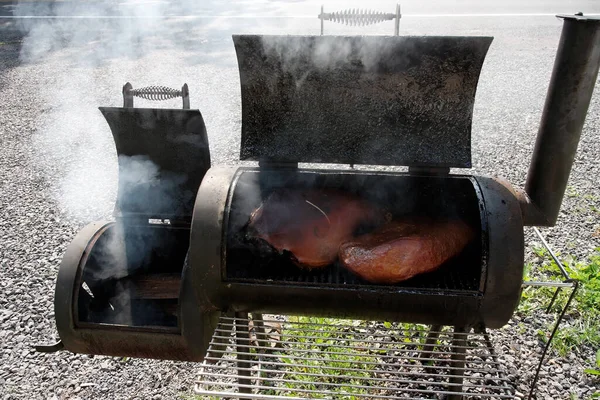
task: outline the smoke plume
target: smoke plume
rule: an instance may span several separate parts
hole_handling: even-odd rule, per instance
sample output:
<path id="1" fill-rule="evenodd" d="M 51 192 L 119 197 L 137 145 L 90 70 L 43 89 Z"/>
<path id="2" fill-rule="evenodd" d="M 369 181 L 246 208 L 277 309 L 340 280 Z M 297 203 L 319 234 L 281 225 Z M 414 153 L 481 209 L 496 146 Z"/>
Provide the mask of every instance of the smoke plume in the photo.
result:
<path id="1" fill-rule="evenodd" d="M 135 88 L 153 85 L 161 85 L 178 88 L 187 82 L 190 88 L 191 107 L 200 109 L 206 122 L 213 164 L 232 164 L 238 162 L 241 113 L 239 75 L 231 34 L 264 34 L 319 35 L 320 23 L 316 17 L 320 10 L 320 3 L 285 1 L 235 2 L 179 0 L 153 1 L 123 0 L 118 2 L 19 2 L 14 10 L 15 16 L 45 16 L 17 20 L 25 34 L 21 54 L 22 64 L 34 71 L 43 71 L 43 76 L 35 76 L 38 85 L 34 103 L 45 105 L 39 115 L 34 139 L 36 164 L 49 183 L 48 189 L 66 215 L 83 223 L 110 216 L 115 202 L 118 176 L 117 157 L 110 130 L 97 108 L 101 106 L 122 106 L 121 88 L 125 82 L 131 82 Z M 135 99 L 136 107 L 181 108 L 181 99 L 157 103 Z M 358 1 L 332 1 L 324 3 L 327 11 L 364 6 Z M 327 22 L 327 34 L 358 34 L 355 28 Z M 392 12 L 395 2 L 377 1 L 369 7 Z M 384 24 L 371 32 L 389 32 L 393 25 Z M 320 48 L 318 53 L 327 58 L 332 52 L 327 48 Z M 307 16 L 307 10 L 315 11 Z"/>
<path id="2" fill-rule="evenodd" d="M 35 162 L 48 184 L 47 189 L 65 215 L 82 223 L 97 219 L 110 217 L 115 203 L 119 176 L 116 150 L 109 127 L 99 110 L 99 106 L 122 107 L 121 87 L 131 81 L 135 88 L 153 85 L 163 85 L 179 89 L 186 82 L 190 88 L 191 108 L 199 108 L 205 116 L 210 133 L 225 132 L 239 133 L 239 85 L 230 33 L 234 26 L 227 21 L 216 18 L 173 18 L 169 15 L 197 15 L 222 13 L 217 2 L 155 2 L 126 0 L 119 2 L 21 2 L 15 7 L 14 16 L 36 16 L 44 18 L 25 18 L 17 20 L 24 34 L 20 57 L 23 66 L 33 71 L 42 66 L 44 74 L 35 78 L 38 83 L 34 101 L 43 107 L 37 119 L 37 130 L 33 136 Z M 152 178 L 156 165 L 132 162 L 132 170 L 126 171 L 126 180 L 138 181 Z M 135 107 L 181 108 L 181 98 L 158 103 L 136 99 Z M 213 137 L 215 147 L 225 148 L 219 137 Z M 235 151 L 230 144 L 228 158 L 232 158 Z"/>

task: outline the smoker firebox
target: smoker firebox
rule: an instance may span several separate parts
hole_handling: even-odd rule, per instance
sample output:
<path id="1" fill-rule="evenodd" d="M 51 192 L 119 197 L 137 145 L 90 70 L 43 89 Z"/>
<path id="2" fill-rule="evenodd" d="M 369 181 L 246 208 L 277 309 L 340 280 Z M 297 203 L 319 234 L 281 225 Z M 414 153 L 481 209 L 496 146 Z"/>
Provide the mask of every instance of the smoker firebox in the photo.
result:
<path id="1" fill-rule="evenodd" d="M 80 287 L 77 295 L 78 320 L 80 327 L 92 324 L 112 324 L 170 331 L 178 327 L 178 304 L 180 281 L 189 239 L 189 229 L 157 226 L 136 226 L 108 223 L 102 229 L 81 270 L 81 280 L 85 283 L 85 287 Z"/>
<path id="2" fill-rule="evenodd" d="M 194 202 L 194 194 L 211 162 L 204 122 L 199 110 L 190 110 L 186 84 L 179 93 L 171 89 L 156 87 L 133 90 L 129 83 L 123 89 L 125 108 L 101 108 L 113 133 L 119 162 L 119 182 L 114 222 L 95 222 L 84 228 L 70 245 L 62 261 L 56 286 L 55 307 L 57 328 L 65 348 L 76 353 L 81 353 L 197 361 L 203 359 L 218 318 L 218 313 L 198 313 L 199 305 L 189 285 L 186 257 L 189 244 L 191 214 Z M 133 108 L 133 96 L 137 94 L 144 96 L 183 96 L 184 109 L 147 109 Z M 186 163 L 180 163 L 182 155 L 186 157 Z"/>
<path id="3" fill-rule="evenodd" d="M 62 264 L 57 285 L 56 301 L 57 327 L 66 348 L 72 351 L 93 354 L 186 360 L 197 360 L 204 356 L 203 349 L 210 337 L 204 336 L 203 327 L 216 324 L 215 315 L 207 315 L 202 321 L 183 306 L 194 303 L 181 284 L 189 229 L 124 225 L 113 222 L 98 222 L 89 225 L 80 233 L 68 250 Z M 193 343 L 185 339 L 182 328 L 185 323 L 188 329 L 186 333 L 195 336 Z"/>

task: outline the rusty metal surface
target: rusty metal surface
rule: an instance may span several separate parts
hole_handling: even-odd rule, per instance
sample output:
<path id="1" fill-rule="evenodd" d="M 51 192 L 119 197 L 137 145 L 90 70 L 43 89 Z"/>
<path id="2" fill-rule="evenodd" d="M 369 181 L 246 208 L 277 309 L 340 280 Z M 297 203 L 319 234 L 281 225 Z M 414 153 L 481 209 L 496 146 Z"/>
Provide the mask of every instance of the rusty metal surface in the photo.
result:
<path id="1" fill-rule="evenodd" d="M 201 309 L 205 311 L 228 310 L 228 305 L 223 295 L 224 289 L 222 282 L 226 245 L 225 244 L 224 227 L 226 223 L 230 188 L 233 180 L 237 179 L 238 167 L 219 166 L 211 168 L 207 173 L 198 192 L 195 205 L 190 237 L 189 266 L 184 272 L 188 277 L 188 281 L 198 300 Z"/>
<path id="2" fill-rule="evenodd" d="M 81 276 L 81 264 L 86 261 L 93 246 L 101 236 L 113 223 L 106 221 L 97 221 L 87 225 L 80 231 L 67 248 L 66 252 L 61 261 L 58 273 L 57 281 L 55 289 L 54 306 L 56 325 L 60 338 L 66 349 L 75 352 L 82 347 L 82 343 L 74 329 L 75 323 L 76 293 L 79 289 L 78 283 Z"/>
<path id="3" fill-rule="evenodd" d="M 479 176 L 475 178 L 480 187 L 485 209 L 488 227 L 487 232 L 487 272 L 485 278 L 485 295 L 482 300 L 481 307 L 481 314 L 486 327 L 494 329 L 501 328 L 509 321 L 518 305 L 520 299 L 524 265 L 524 243 L 523 220 L 519 202 L 512 191 L 504 185 L 507 183 L 489 177 Z"/>
<path id="4" fill-rule="evenodd" d="M 164 218 L 190 221 L 196 192 L 204 175 L 211 164 L 209 148 L 205 125 L 200 110 L 126 108 L 99 107 L 111 129 L 117 150 L 119 166 L 119 181 L 116 214 L 123 217 Z"/>
<path id="5" fill-rule="evenodd" d="M 528 218 L 527 225 L 552 226 L 556 223 L 574 160 L 599 70 L 600 64 L 600 19 L 574 15 L 564 17 L 563 27 L 536 142 L 526 183 L 525 190 L 529 197 L 523 205 L 532 209 L 523 212 Z"/>
<path id="6" fill-rule="evenodd" d="M 242 101 L 242 137 L 240 159 L 245 160 L 267 160 L 283 162 L 313 162 L 446 167 L 471 167 L 471 129 L 473 108 L 480 71 L 492 37 L 395 37 L 275 36 L 233 35 L 240 74 Z"/>

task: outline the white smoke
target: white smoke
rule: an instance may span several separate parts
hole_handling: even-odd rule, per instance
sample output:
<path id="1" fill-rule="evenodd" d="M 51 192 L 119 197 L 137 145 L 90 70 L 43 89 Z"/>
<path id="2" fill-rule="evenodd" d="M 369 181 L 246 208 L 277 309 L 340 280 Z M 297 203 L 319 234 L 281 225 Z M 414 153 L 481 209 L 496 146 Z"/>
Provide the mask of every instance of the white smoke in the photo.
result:
<path id="1" fill-rule="evenodd" d="M 38 128 L 33 137 L 35 163 L 50 186 L 46 188 L 54 197 L 63 213 L 83 223 L 110 216 L 115 203 L 118 179 L 117 155 L 110 129 L 99 110 L 99 106 L 122 106 L 121 88 L 125 82 L 132 82 L 135 88 L 152 85 L 163 85 L 179 89 L 186 82 L 190 87 L 191 107 L 200 109 L 213 132 L 239 132 L 239 98 L 239 84 L 230 30 L 235 27 L 218 19 L 170 18 L 169 15 L 199 14 L 204 7 L 215 8 L 216 2 L 205 2 L 199 7 L 192 1 L 175 2 L 126 0 L 118 2 L 21 2 L 16 5 L 14 16 L 43 16 L 43 18 L 25 18 L 16 20 L 25 33 L 20 56 L 23 67 L 45 73 L 35 79 L 42 83 L 36 88 L 35 103 L 43 105 L 36 124 Z M 140 107 L 181 108 L 181 98 L 158 103 L 136 99 L 135 105 Z M 134 168 L 125 177 L 129 180 L 148 179 L 157 166 L 146 169 Z M 216 146 L 223 146 L 215 139 Z"/>
<path id="2" fill-rule="evenodd" d="M 238 162 L 241 119 L 239 76 L 231 34 L 274 34 L 319 35 L 320 22 L 317 18 L 321 3 L 314 1 L 246 1 L 224 2 L 213 0 L 150 1 L 122 0 L 117 2 L 19 2 L 14 10 L 15 16 L 48 16 L 43 18 L 26 18 L 17 20 L 26 34 L 21 51 L 21 61 L 25 67 L 43 75 L 35 78 L 39 82 L 35 102 L 44 106 L 38 118 L 34 141 L 36 163 L 50 185 L 48 189 L 54 196 L 62 210 L 70 217 L 83 222 L 110 216 L 116 197 L 118 172 L 116 151 L 110 130 L 97 106 L 122 106 L 121 88 L 125 82 L 131 82 L 135 88 L 153 85 L 161 85 L 177 88 L 188 82 L 192 108 L 200 109 L 206 121 L 213 164 L 230 164 Z M 135 104 L 140 107 L 181 108 L 181 99 L 155 103 L 136 99 Z M 325 1 L 326 11 L 338 11 L 344 8 L 361 6 L 359 1 Z M 327 34 L 360 32 L 356 28 L 327 22 Z M 379 1 L 369 6 L 382 11 L 394 12 L 395 2 Z M 386 23 L 370 32 L 391 32 L 393 23 Z M 328 49 L 320 49 L 320 53 L 327 57 Z"/>

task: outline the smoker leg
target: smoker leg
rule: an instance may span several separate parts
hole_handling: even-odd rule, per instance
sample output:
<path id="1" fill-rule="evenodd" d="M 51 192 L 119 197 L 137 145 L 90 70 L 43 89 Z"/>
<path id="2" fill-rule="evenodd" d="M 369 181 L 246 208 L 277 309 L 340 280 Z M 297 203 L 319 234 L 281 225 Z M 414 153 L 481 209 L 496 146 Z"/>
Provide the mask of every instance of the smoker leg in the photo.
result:
<path id="1" fill-rule="evenodd" d="M 465 366 L 468 331 L 465 327 L 454 327 L 454 332 L 452 342 L 452 352 L 451 361 L 452 366 L 460 369 L 453 369 L 451 374 L 460 376 L 450 378 L 449 381 L 452 385 L 449 389 L 450 391 L 459 393 L 463 391 L 464 370 Z M 448 396 L 448 400 L 460 400 L 464 397 L 458 394 Z"/>
<path id="2" fill-rule="evenodd" d="M 485 325 L 481 324 L 474 327 L 474 333 L 477 334 L 482 334 L 484 338 L 486 346 L 492 358 L 495 362 L 498 362 L 497 356 L 495 352 L 494 348 L 489 335 L 485 326 Z"/>
<path id="3" fill-rule="evenodd" d="M 436 345 L 438 341 L 439 333 L 443 327 L 440 325 L 431 325 L 426 340 L 423 350 L 419 357 L 424 363 L 428 360 L 435 349 L 435 345 Z"/>
<path id="4" fill-rule="evenodd" d="M 236 312 L 235 315 L 236 341 L 238 376 L 238 385 L 248 385 L 246 386 L 239 386 L 239 393 L 251 393 L 251 387 L 250 389 L 251 380 L 249 379 L 250 375 L 250 363 L 248 362 L 250 359 L 250 339 L 248 321 L 248 314 L 243 312 Z"/>

